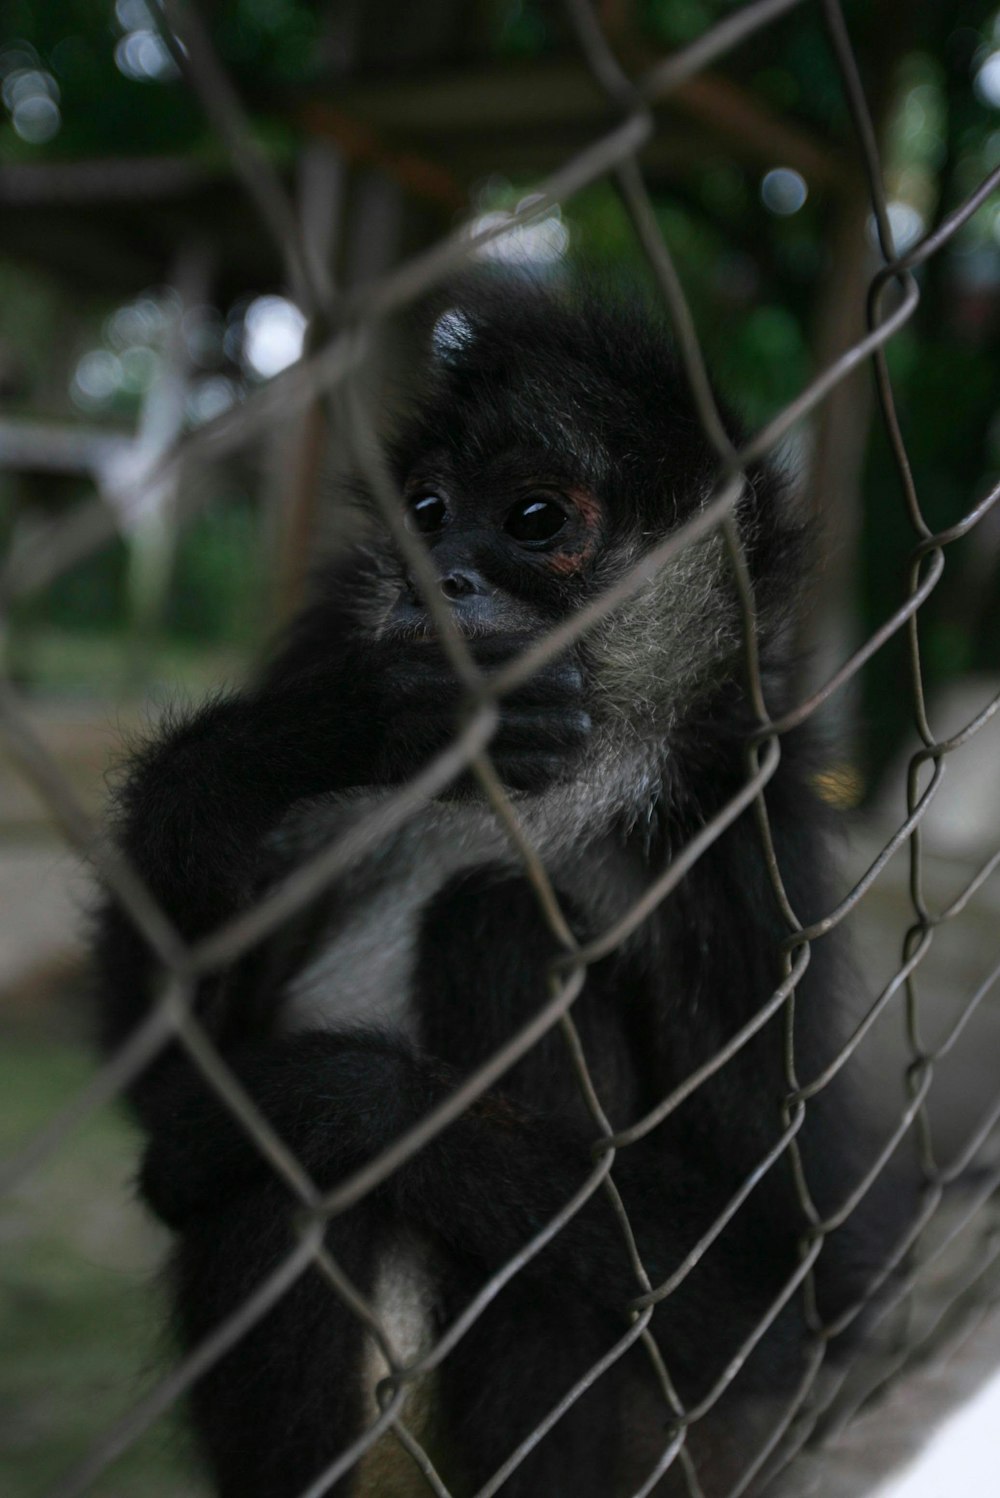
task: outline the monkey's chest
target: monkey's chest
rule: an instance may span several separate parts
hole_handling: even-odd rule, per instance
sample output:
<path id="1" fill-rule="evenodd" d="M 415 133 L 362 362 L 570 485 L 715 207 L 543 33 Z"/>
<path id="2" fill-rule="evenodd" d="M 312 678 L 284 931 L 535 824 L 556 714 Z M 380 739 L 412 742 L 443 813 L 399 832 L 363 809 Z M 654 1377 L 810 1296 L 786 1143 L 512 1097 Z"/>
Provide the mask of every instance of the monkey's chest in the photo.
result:
<path id="1" fill-rule="evenodd" d="M 360 861 L 329 897 L 300 965 L 287 984 L 283 1013 L 287 1029 L 368 1025 L 411 1035 L 415 1027 L 411 992 L 423 917 L 430 902 L 452 876 L 487 862 L 510 862 L 500 831 L 475 808 L 435 806 L 427 809 L 398 833 Z M 297 859 L 307 855 L 304 845 L 318 847 L 328 843 L 356 823 L 373 802 L 359 797 L 345 803 L 317 806 L 308 825 L 282 828 L 283 853 Z"/>

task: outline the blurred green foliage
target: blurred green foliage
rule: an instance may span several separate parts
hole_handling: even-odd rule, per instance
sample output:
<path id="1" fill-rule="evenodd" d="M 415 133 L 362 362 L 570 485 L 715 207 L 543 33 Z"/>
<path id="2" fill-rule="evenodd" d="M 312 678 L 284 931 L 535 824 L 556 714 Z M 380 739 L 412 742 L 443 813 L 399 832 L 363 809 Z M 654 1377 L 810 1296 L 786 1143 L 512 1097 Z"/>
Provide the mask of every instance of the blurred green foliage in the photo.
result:
<path id="1" fill-rule="evenodd" d="M 123 1209 L 134 1164 L 136 1141 L 120 1110 L 107 1110 L 89 1121 L 28 1186 L 5 1203 L 5 1269 L 0 1291 L 1 1350 L 0 1385 L 4 1438 L 0 1445 L 0 1489 L 13 1498 L 44 1493 L 90 1450 L 96 1431 L 129 1410 L 155 1377 L 160 1342 L 158 1297 L 149 1289 L 163 1246 L 139 1208 Z M 91 1065 L 81 1046 L 7 1032 L 0 1055 L 0 1084 L 5 1102 L 0 1133 L 0 1147 L 7 1151 L 38 1129 L 89 1080 Z M 176 1415 L 135 1446 L 91 1488 L 95 1498 L 118 1498 L 126 1492 L 146 1498 L 197 1498 L 203 1491 Z"/>
<path id="2" fill-rule="evenodd" d="M 805 198 L 792 212 L 769 203 L 760 162 L 727 148 L 725 137 L 685 152 L 679 130 L 677 161 L 654 181 L 658 221 L 677 263 L 712 370 L 754 428 L 774 415 L 817 372 L 824 304 L 837 283 L 843 196 L 833 183 L 800 179 Z M 162 153 L 221 164 L 225 155 L 156 36 L 145 0 L 97 6 L 85 0 L 7 0 L 0 57 L 5 89 L 16 65 L 44 76 L 21 130 L 9 88 L 0 115 L 0 164 Z M 1000 104 L 982 83 L 984 63 L 1000 49 L 997 5 L 980 0 L 871 4 L 848 0 L 844 7 L 883 144 L 887 184 L 899 235 L 916 234 L 959 203 L 1000 160 Z M 952 525 L 1000 478 L 1000 198 L 994 197 L 919 274 L 922 298 L 918 314 L 889 349 L 899 416 L 929 524 Z M 32 414 L 66 416 L 73 372 L 89 349 L 110 351 L 133 374 L 89 418 L 132 423 L 155 365 L 109 340 L 113 302 L 80 305 L 71 288 L 19 266 L 0 265 L 0 389 L 12 360 L 8 406 Z M 179 543 L 163 626 L 167 639 L 252 647 L 267 622 L 268 543 L 251 474 L 229 480 L 228 499 L 200 512 Z M 251 113 L 257 134 L 279 165 L 291 165 L 305 141 L 288 102 L 329 84 L 330 41 L 326 8 L 298 0 L 221 0 L 210 9 L 213 38 Z M 818 6 L 805 6 L 751 36 L 716 69 L 759 112 L 819 145 L 835 168 L 855 171 L 859 159 L 851 118 Z M 920 615 L 923 658 L 930 689 L 969 667 L 995 672 L 1000 665 L 997 536 L 986 528 L 950 555 L 946 577 Z M 891 453 L 875 419 L 864 468 L 848 643 L 857 643 L 891 613 L 901 599 L 913 539 Z M 130 624 L 127 547 L 121 542 L 89 560 L 14 615 L 14 633 L 47 629 L 126 633 Z M 596 185 L 564 205 L 572 261 L 647 276 L 633 233 L 609 185 Z M 897 638 L 864 673 L 864 753 L 872 779 L 907 731 L 904 640 Z M 489 34 L 496 57 L 522 61 L 572 50 L 560 8 L 547 0 L 497 0 Z M 743 0 L 634 0 L 635 34 L 648 56 L 686 44 Z M 0 526 L 9 534 L 26 513 L 66 514 L 83 499 L 78 481 L 0 474 Z M 202 375 L 238 390 L 248 373 L 229 344 Z M 241 309 L 221 307 L 219 328 L 237 325 Z M 246 286 L 246 297 L 274 288 Z M 525 189 L 508 183 L 511 202 Z M 873 240 L 868 273 L 878 264 Z"/>
<path id="3" fill-rule="evenodd" d="M 49 157 L 73 159 L 90 155 L 140 155 L 156 152 L 182 153 L 204 145 L 213 155 L 219 151 L 197 102 L 175 78 L 144 74 L 140 65 L 127 72 L 121 48 L 131 36 L 154 29 L 155 21 L 143 0 L 121 0 L 97 5 L 91 0 L 5 0 L 2 37 L 29 44 L 57 78 L 63 126 L 44 149 Z M 241 0 L 212 7 L 213 36 L 226 63 L 238 76 L 250 76 L 259 90 L 303 81 L 316 72 L 322 8 L 303 0 Z M 0 154 L 8 159 L 35 159 L 38 149 L 20 138 L 9 119 L 0 126 Z"/>

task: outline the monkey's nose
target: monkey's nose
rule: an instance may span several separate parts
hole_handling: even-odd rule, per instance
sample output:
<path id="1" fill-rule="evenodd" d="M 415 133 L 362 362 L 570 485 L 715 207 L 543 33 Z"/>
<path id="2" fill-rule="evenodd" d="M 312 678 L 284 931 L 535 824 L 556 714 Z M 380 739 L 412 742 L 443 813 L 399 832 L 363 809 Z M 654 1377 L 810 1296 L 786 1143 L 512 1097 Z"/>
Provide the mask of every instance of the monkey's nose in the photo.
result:
<path id="1" fill-rule="evenodd" d="M 472 573 L 457 571 L 452 571 L 439 579 L 439 587 L 443 595 L 452 602 L 460 599 L 485 592 L 481 580 Z"/>

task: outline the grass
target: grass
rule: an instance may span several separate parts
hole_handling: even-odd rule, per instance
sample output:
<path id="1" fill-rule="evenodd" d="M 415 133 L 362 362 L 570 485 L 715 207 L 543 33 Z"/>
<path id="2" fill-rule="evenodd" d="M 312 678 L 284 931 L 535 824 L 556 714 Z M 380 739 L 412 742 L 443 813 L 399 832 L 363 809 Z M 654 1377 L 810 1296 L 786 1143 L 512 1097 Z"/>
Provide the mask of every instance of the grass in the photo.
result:
<path id="1" fill-rule="evenodd" d="M 162 1305 L 154 1282 L 165 1244 L 130 1196 L 138 1141 L 119 1109 L 102 1110 L 0 1206 L 0 1491 L 8 1498 L 41 1498 L 88 1450 L 93 1442 L 155 1382 L 164 1362 L 161 1331 Z M 0 1149 L 4 1154 L 45 1122 L 86 1080 L 92 1068 L 82 1048 L 20 1033 L 0 1045 Z M 186 1456 L 179 1420 L 161 1421 L 87 1490 L 96 1498 L 195 1498 L 205 1492 Z"/>

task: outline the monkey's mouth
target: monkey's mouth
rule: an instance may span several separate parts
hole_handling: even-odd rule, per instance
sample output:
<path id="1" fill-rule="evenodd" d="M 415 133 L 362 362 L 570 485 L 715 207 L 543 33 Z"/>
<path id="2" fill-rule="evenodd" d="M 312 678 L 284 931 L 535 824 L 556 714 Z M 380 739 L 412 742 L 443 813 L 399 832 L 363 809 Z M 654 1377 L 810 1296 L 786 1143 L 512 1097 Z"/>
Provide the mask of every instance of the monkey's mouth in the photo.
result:
<path id="1" fill-rule="evenodd" d="M 468 639 L 480 639 L 492 636 L 527 635 L 538 631 L 538 622 L 510 603 L 491 595 L 458 600 L 447 605 L 456 632 Z M 381 633 L 384 639 L 405 641 L 409 643 L 433 643 L 439 640 L 439 630 L 424 604 L 412 601 L 404 594 L 394 604 L 385 619 Z"/>

